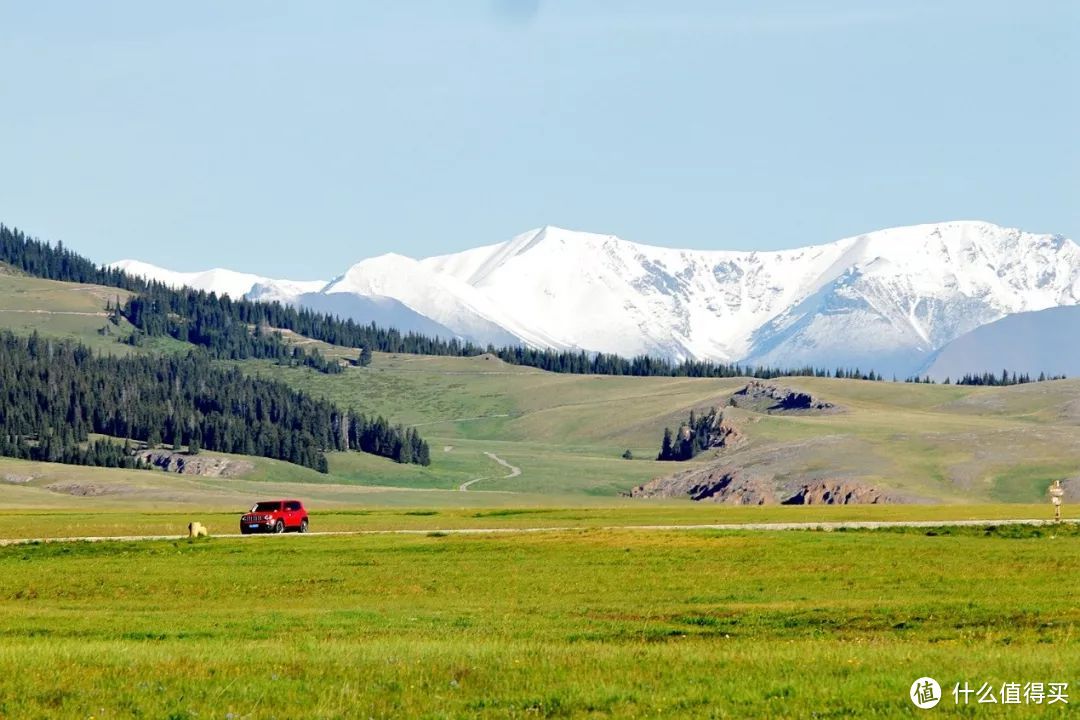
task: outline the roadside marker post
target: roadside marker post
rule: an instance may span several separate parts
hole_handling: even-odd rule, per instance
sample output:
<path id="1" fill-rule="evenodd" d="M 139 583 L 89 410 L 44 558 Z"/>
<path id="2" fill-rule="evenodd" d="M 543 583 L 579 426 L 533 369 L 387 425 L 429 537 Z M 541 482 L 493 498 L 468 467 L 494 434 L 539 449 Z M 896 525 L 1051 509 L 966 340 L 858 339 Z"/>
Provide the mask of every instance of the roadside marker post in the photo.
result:
<path id="1" fill-rule="evenodd" d="M 1062 516 L 1062 501 L 1064 494 L 1064 489 L 1061 484 L 1061 480 L 1055 480 L 1049 490 L 1052 504 L 1054 508 L 1054 522 L 1061 522 Z"/>

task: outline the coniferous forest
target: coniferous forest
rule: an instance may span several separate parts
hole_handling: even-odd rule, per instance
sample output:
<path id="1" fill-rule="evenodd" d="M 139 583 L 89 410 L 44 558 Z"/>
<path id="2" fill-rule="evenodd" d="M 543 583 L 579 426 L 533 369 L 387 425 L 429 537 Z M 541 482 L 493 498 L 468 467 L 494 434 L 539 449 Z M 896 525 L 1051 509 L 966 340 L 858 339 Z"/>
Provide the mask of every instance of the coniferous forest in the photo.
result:
<path id="1" fill-rule="evenodd" d="M 719 378 L 748 376 L 764 379 L 795 375 L 883 380 L 879 373 L 845 369 L 757 367 L 706 361 L 675 362 L 645 355 L 627 358 L 615 354 L 541 350 L 522 346 L 482 347 L 456 339 L 445 340 L 361 323 L 273 302 L 241 300 L 190 289 L 175 289 L 100 266 L 63 247 L 31 238 L 20 231 L 0 225 L 0 260 L 36 277 L 65 281 L 91 283 L 124 289 L 138 294 L 119 307 L 118 312 L 141 332 L 129 341 L 137 344 L 143 336 L 169 336 L 204 347 L 215 357 L 228 359 L 271 358 L 287 364 L 304 364 L 325 372 L 340 372 L 340 366 L 323 358 L 316 352 L 289 347 L 271 329 L 288 330 L 312 339 L 361 350 L 357 363 L 366 365 L 372 351 L 396 353 L 467 357 L 490 353 L 509 363 L 559 373 L 615 375 Z"/>
<path id="2" fill-rule="evenodd" d="M 361 350 L 356 363 L 368 364 L 372 351 L 395 353 L 469 357 L 489 353 L 510 364 L 532 367 L 556 373 L 715 378 L 746 377 L 765 379 L 788 376 L 808 376 L 883 381 L 881 373 L 844 368 L 798 367 L 763 367 L 707 361 L 688 360 L 679 362 L 644 355 L 628 358 L 616 354 L 542 350 L 523 346 L 483 347 L 456 339 L 441 339 L 379 327 L 272 302 L 241 300 L 190 289 L 175 289 L 97 265 L 59 244 L 53 245 L 27 236 L 19 230 L 0 225 L 0 260 L 36 277 L 65 281 L 91 283 L 124 289 L 138 294 L 116 310 L 139 330 L 129 341 L 137 344 L 144 336 L 169 336 L 204 347 L 215 357 L 228 359 L 271 358 L 284 364 L 305 365 L 327 373 L 341 372 L 340 364 L 326 360 L 319 353 L 288 346 L 273 329 L 288 330 L 312 339 Z M 964 377 L 962 384 L 1002 384 L 1000 378 L 989 375 Z"/>
<path id="3" fill-rule="evenodd" d="M 246 375 L 238 369 L 216 366 L 206 352 L 194 351 L 182 356 L 99 357 L 82 344 L 3 332 L 0 336 L 0 454 L 43 461 L 126 467 L 136 466 L 129 453 L 119 444 L 104 440 L 87 443 L 91 432 L 155 445 L 165 443 L 195 451 L 199 448 L 279 459 L 327 472 L 325 451 L 361 450 L 405 462 L 430 464 L 429 448 L 415 430 L 389 425 L 385 419 L 355 415 L 275 381 Z"/>

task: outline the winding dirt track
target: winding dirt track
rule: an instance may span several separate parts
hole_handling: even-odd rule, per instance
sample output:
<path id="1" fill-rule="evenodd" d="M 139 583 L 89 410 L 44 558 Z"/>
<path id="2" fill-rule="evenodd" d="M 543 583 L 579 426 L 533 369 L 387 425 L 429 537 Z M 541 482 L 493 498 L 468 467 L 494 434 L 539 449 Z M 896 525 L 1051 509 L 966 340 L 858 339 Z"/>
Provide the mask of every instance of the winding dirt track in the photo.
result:
<path id="1" fill-rule="evenodd" d="M 386 535 L 461 535 L 528 534 L 555 532 L 620 531 L 680 531 L 703 530 L 734 531 L 800 531 L 870 530 L 906 527 L 915 528 L 1022 526 L 1051 526 L 1057 524 L 1080 524 L 1080 519 L 1068 519 L 1055 524 L 1052 520 L 1031 519 L 1006 520 L 903 521 L 876 521 L 784 523 L 743 523 L 676 525 L 633 525 L 588 527 L 578 526 L 542 527 L 467 528 L 445 529 L 400 529 L 312 532 L 302 535 L 293 533 L 278 537 L 312 537 Z M 0 547 L 40 543 L 88 542 L 131 542 L 157 540 L 179 540 L 188 537 L 181 535 L 135 535 L 131 536 L 92 536 L 80 537 L 0 539 Z M 247 535 L 229 533 L 212 535 L 218 538 L 245 538 L 276 537 L 273 535 Z"/>
<path id="2" fill-rule="evenodd" d="M 509 470 L 508 474 L 496 478 L 492 476 L 476 478 L 461 484 L 458 489 L 463 492 L 468 491 L 469 487 L 482 480 L 501 479 L 506 479 L 520 476 L 522 473 L 521 469 L 512 465 L 491 452 L 484 452 L 485 455 L 495 462 Z"/>

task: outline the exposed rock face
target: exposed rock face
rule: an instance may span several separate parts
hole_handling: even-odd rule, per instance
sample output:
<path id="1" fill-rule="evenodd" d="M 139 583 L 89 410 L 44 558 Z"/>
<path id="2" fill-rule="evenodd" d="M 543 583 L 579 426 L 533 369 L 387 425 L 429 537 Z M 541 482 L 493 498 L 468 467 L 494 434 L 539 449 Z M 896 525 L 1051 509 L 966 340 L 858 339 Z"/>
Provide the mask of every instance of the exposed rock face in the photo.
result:
<path id="1" fill-rule="evenodd" d="M 767 483 L 756 477 L 747 475 L 736 469 L 724 467 L 718 467 L 705 471 L 697 470 L 680 473 L 672 477 L 655 479 L 630 491 L 629 496 L 637 498 L 657 497 L 664 498 L 689 497 L 693 500 L 736 505 L 753 505 L 776 504 L 777 498 Z"/>
<path id="2" fill-rule="evenodd" d="M 136 455 L 145 463 L 168 472 L 211 477 L 235 477 L 243 475 L 253 470 L 255 466 L 250 461 L 198 455 L 193 456 L 188 454 L 161 449 L 139 451 Z"/>
<path id="3" fill-rule="evenodd" d="M 880 504 L 896 502 L 891 496 L 874 488 L 856 482 L 839 480 L 821 480 L 802 485 L 792 496 L 784 500 L 782 504 L 791 505 L 821 505 Z"/>
<path id="4" fill-rule="evenodd" d="M 708 423 L 707 438 L 702 450 L 717 448 L 721 449 L 739 447 L 746 439 L 745 435 L 730 418 L 726 417 L 722 411 L 717 412 L 715 408 L 703 419 Z M 686 424 L 679 428 L 679 440 L 689 440 L 693 432 L 692 428 Z"/>
<path id="5" fill-rule="evenodd" d="M 770 444 L 756 444 L 753 440 L 711 461 L 693 463 L 681 470 L 636 487 L 627 494 L 635 498 L 689 498 L 696 501 L 732 504 L 865 504 L 925 502 L 923 498 L 906 492 L 881 489 L 877 483 L 894 470 L 889 457 L 878 454 L 874 446 L 863 440 L 847 436 L 834 435 Z"/>
<path id="6" fill-rule="evenodd" d="M 804 392 L 778 386 L 774 384 L 754 380 L 733 394 L 729 403 L 734 406 L 769 413 L 788 412 L 819 413 L 836 412 L 840 409 L 833 404 L 822 400 Z"/>
<path id="7" fill-rule="evenodd" d="M 725 448 L 739 447 L 746 439 L 743 433 L 735 424 L 731 419 L 727 417 L 721 412 L 718 416 L 710 435 L 710 447 Z"/>
<path id="8" fill-rule="evenodd" d="M 817 480 L 803 483 L 793 488 L 778 487 L 773 478 L 727 466 L 715 467 L 684 472 L 671 477 L 657 478 L 630 491 L 629 496 L 637 498 L 669 498 L 688 497 L 693 500 L 735 505 L 824 505 L 879 504 L 897 502 L 897 498 L 874 488 L 851 480 Z"/>

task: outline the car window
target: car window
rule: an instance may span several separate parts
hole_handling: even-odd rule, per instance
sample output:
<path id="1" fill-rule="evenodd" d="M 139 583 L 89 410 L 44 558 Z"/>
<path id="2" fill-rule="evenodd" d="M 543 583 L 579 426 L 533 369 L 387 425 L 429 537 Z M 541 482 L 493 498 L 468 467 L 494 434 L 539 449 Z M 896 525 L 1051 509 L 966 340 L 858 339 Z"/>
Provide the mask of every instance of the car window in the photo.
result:
<path id="1" fill-rule="evenodd" d="M 251 512 L 271 512 L 279 510 L 280 506 L 280 502 L 258 502 Z"/>
<path id="2" fill-rule="evenodd" d="M 297 511 L 301 509 L 301 503 L 294 501 L 286 504 L 286 509 L 290 511 Z"/>

